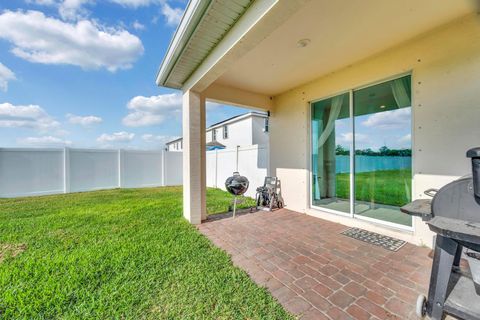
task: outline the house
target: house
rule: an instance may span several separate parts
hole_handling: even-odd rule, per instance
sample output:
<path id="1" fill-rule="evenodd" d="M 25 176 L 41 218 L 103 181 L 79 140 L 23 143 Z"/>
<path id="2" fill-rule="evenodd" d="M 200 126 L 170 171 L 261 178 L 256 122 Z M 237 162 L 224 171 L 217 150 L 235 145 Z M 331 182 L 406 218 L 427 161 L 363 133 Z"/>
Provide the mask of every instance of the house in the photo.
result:
<path id="1" fill-rule="evenodd" d="M 183 90 L 183 107 L 184 215 L 191 223 L 198 224 L 205 218 L 205 134 L 205 100 L 270 111 L 270 171 L 281 180 L 282 194 L 287 208 L 320 218 L 362 228 L 419 244 L 432 245 L 432 234 L 422 220 L 401 214 L 399 207 L 413 199 L 426 197 L 422 192 L 429 188 L 438 188 L 472 170 L 465 153 L 469 148 L 480 145 L 480 94 L 480 19 L 472 0 L 407 0 L 403 1 L 387 0 L 293 0 L 221 1 L 191 0 L 158 72 L 157 85 Z"/>
<path id="2" fill-rule="evenodd" d="M 225 148 L 234 148 L 238 146 L 242 146 L 259 145 L 268 146 L 268 137 L 269 125 L 268 114 L 263 112 L 251 112 L 233 117 L 214 124 L 208 127 L 206 131 L 206 140 L 207 144 L 213 141 L 217 142 Z M 179 138 L 166 143 L 166 151 L 183 151 L 183 138 Z"/>

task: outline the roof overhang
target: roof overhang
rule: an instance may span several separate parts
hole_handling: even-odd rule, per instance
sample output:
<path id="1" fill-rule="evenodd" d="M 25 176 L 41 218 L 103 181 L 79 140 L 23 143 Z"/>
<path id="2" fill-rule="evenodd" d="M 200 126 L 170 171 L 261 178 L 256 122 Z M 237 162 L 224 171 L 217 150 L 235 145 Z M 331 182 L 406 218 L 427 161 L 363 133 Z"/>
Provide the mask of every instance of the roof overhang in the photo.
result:
<path id="1" fill-rule="evenodd" d="M 222 102 L 231 102 L 238 105 L 250 105 L 269 110 L 271 97 L 389 49 L 468 14 L 475 10 L 468 0 L 424 0 L 420 2 L 416 0 L 399 1 L 395 0 L 258 0 L 252 1 L 244 0 L 243 5 L 234 9 L 230 7 L 242 1 L 213 0 L 209 1 L 192 0 L 173 39 L 160 69 L 157 80 L 158 85 L 172 88 L 202 92 L 209 98 Z M 312 42 L 305 48 L 299 48 L 297 44 L 301 38 L 309 38 Z M 219 21 L 223 21 L 221 30 L 207 28 Z M 231 9 L 236 11 L 236 15 L 229 14 Z"/>
<path id="2" fill-rule="evenodd" d="M 196 69 L 231 29 L 248 8 L 253 0 L 239 0 L 235 1 L 217 0 L 191 0 L 188 4 L 180 23 L 169 46 L 158 72 L 156 81 L 158 85 L 177 89 L 181 89 L 185 82 Z"/>

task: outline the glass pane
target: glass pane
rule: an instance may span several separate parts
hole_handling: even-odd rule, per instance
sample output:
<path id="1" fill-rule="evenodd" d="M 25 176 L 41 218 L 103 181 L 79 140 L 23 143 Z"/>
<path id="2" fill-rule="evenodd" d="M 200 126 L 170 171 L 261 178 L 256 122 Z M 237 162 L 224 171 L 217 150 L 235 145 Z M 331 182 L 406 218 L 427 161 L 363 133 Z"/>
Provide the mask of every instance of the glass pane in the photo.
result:
<path id="1" fill-rule="evenodd" d="M 411 217 L 400 212 L 399 207 L 411 201 L 411 182 L 412 178 L 411 167 L 411 80 L 410 76 L 401 78 L 359 90 L 354 92 L 355 156 L 355 214 L 401 225 L 411 226 Z"/>
<path id="2" fill-rule="evenodd" d="M 350 195 L 350 162 L 349 158 L 352 133 L 349 111 L 349 94 L 347 93 L 335 97 L 316 102 L 312 104 L 312 117 L 311 121 L 312 135 L 312 205 L 349 213 L 350 209 L 349 199 Z"/>

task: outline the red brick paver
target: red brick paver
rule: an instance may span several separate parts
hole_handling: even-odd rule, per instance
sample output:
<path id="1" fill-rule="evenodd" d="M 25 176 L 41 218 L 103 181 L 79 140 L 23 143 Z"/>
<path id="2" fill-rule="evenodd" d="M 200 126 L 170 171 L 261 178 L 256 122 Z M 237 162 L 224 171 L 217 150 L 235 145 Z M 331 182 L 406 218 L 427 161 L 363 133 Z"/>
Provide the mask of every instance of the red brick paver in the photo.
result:
<path id="1" fill-rule="evenodd" d="M 245 270 L 256 283 L 267 288 L 272 294 L 288 311 L 305 319 L 415 319 L 415 305 L 418 294 L 427 294 L 431 259 L 428 255 L 431 250 L 407 244 L 397 252 L 392 252 L 379 247 L 346 237 L 340 233 L 348 227 L 284 209 L 273 212 L 260 212 L 237 216 L 237 219 L 227 218 L 208 221 L 199 226 L 199 230 L 217 246 L 223 249 L 231 255 L 234 264 Z"/>

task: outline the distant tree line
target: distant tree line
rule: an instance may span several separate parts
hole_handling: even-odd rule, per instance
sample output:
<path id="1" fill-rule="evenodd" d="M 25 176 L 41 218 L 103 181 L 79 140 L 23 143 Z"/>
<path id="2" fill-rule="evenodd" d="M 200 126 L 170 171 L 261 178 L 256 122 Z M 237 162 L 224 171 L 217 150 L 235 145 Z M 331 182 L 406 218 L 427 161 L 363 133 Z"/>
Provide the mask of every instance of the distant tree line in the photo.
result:
<path id="1" fill-rule="evenodd" d="M 361 150 L 357 150 L 355 151 L 355 155 L 375 156 L 397 156 L 410 157 L 412 153 L 410 149 L 391 149 L 386 146 L 382 146 L 378 151 L 375 151 L 369 148 Z M 336 147 L 335 154 L 338 155 L 350 155 L 350 150 L 345 148 L 341 145 L 337 145 Z"/>

